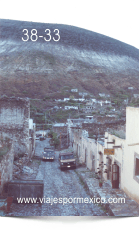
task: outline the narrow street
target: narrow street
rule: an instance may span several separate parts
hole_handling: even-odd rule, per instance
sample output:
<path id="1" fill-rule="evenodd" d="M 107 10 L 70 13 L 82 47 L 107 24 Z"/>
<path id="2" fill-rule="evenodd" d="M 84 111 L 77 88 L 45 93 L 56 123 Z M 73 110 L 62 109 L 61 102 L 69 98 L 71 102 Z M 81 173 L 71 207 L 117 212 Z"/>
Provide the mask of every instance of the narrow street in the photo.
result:
<path id="1" fill-rule="evenodd" d="M 65 202 L 58 203 L 44 202 L 41 204 L 21 204 L 13 203 L 11 207 L 10 216 L 106 216 L 106 214 L 101 207 L 96 204 L 91 203 L 75 202 L 66 203 L 66 198 L 71 201 L 75 198 L 86 198 L 90 199 L 90 197 L 87 193 L 82 182 L 76 172 L 76 170 L 71 170 L 73 169 L 61 171 L 59 167 L 59 163 L 58 158 L 59 152 L 56 150 L 55 159 L 53 162 L 49 161 L 42 161 L 41 159 L 36 179 L 39 180 L 44 180 L 44 198 L 48 200 L 48 199 L 57 198 L 57 199 L 62 198 Z M 36 140 L 36 156 L 42 156 L 43 148 L 49 146 L 49 138 L 43 141 Z"/>

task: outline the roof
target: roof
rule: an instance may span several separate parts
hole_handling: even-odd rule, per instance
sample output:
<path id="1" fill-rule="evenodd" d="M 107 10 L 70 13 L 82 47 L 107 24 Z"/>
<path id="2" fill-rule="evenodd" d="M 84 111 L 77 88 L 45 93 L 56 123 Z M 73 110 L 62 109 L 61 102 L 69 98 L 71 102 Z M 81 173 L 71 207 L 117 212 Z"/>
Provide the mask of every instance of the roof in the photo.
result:
<path id="1" fill-rule="evenodd" d="M 45 149 L 50 150 L 54 150 L 54 146 L 49 146 L 51 147 L 44 147 L 44 151 Z"/>
<path id="2" fill-rule="evenodd" d="M 63 127 L 68 125 L 64 123 L 63 123 L 57 123 L 52 126 L 54 127 Z"/>

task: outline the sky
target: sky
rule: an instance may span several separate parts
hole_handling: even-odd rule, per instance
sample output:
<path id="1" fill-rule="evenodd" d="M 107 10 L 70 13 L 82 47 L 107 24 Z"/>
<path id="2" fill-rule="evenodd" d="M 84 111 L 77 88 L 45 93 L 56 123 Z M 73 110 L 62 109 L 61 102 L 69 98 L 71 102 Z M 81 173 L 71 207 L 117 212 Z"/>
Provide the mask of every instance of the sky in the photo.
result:
<path id="1" fill-rule="evenodd" d="M 98 0 L 69 0 L 71 1 L 63 0 L 33 0 L 1 0 L 0 5 L 0 19 L 12 19 L 17 20 L 38 22 L 49 23 L 54 23 L 71 25 L 86 29 L 111 37 L 131 45 L 139 49 L 139 0 Z M 123 225 L 123 229 L 129 225 L 137 225 L 138 218 L 129 218 L 112 218 L 108 220 L 105 218 L 99 218 L 89 219 L 87 223 L 88 227 L 101 228 L 105 229 L 109 229 L 109 227 L 114 230 L 120 226 L 120 230 Z M 49 225 L 50 219 L 45 219 L 39 220 L 31 218 L 26 219 L 22 218 L 8 218 L 9 227 L 12 225 L 19 227 L 20 225 L 20 229 L 30 229 L 28 228 L 32 223 L 35 230 L 40 228 L 40 222 L 45 230 L 48 225 L 50 230 L 58 226 Z M 72 221 L 68 217 L 68 221 L 63 221 L 62 228 L 70 229 L 76 227 L 82 227 L 86 228 L 86 222 L 82 222 L 78 225 L 81 219 L 73 221 L 73 227 L 71 224 Z M 1 224 L 3 223 L 6 227 L 6 222 L 7 218 L 1 218 Z M 58 220 L 60 225 L 62 221 Z M 103 223 L 100 225 L 98 224 Z"/>
<path id="2" fill-rule="evenodd" d="M 138 13 L 139 5 L 139 0 L 119 0 L 87 0 L 83 1 L 75 0 L 66 1 L 62 0 L 41 0 L 37 1 L 29 0 L 20 1 L 14 0 L 1 0 L 0 7 L 0 19 L 10 19 L 26 21 L 53 23 L 72 25 L 93 31 L 116 39 L 131 45 L 139 49 L 139 11 Z"/>

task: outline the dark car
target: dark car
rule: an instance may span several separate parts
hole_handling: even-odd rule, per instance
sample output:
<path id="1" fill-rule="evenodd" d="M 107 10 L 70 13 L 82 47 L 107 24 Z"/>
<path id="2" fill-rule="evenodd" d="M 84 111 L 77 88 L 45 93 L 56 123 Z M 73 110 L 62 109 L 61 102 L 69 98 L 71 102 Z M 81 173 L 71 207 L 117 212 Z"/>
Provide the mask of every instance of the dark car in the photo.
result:
<path id="1" fill-rule="evenodd" d="M 39 140 L 40 138 L 40 141 L 42 141 L 46 139 L 44 136 L 40 136 Z"/>
<path id="2" fill-rule="evenodd" d="M 59 156 L 59 160 L 60 168 L 63 169 L 70 168 L 74 168 L 75 170 L 76 166 L 76 159 L 73 153 L 60 153 Z"/>
<path id="3" fill-rule="evenodd" d="M 39 140 L 40 140 L 40 136 L 42 136 L 42 134 L 36 134 L 36 138 L 34 139 Z"/>
<path id="4" fill-rule="evenodd" d="M 42 159 L 45 160 L 53 160 L 54 162 L 55 157 L 55 153 L 53 149 L 45 149 L 43 153 L 43 155 Z"/>

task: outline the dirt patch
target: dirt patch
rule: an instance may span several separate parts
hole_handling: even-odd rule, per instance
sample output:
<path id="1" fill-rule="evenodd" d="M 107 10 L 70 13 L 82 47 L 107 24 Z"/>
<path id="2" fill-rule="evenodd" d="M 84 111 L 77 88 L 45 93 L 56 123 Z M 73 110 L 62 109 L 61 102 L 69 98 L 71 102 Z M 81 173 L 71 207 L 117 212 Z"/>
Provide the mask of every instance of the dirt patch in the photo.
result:
<path id="1" fill-rule="evenodd" d="M 39 166 L 41 162 L 42 161 L 37 159 L 34 159 L 30 160 L 21 165 L 18 161 L 18 164 L 17 161 L 14 165 L 13 179 L 25 179 L 23 180 L 31 179 L 29 180 L 33 179 L 36 179 L 36 176 L 38 172 Z"/>

